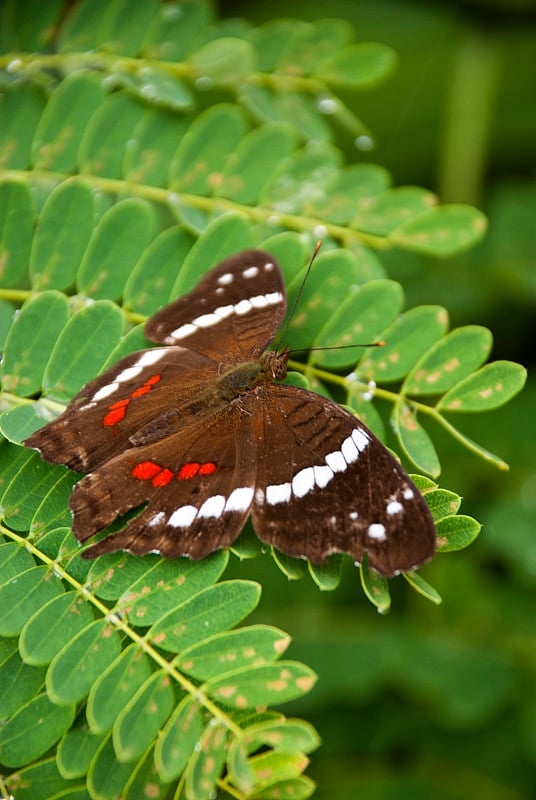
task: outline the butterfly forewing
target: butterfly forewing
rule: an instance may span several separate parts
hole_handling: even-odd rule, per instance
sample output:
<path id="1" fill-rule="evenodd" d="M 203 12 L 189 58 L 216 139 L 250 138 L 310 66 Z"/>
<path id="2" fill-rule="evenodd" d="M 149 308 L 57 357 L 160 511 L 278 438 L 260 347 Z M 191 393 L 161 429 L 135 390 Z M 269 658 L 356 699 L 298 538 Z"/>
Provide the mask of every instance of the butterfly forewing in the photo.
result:
<path id="1" fill-rule="evenodd" d="M 145 334 L 151 341 L 167 344 L 179 344 L 218 360 L 223 364 L 233 364 L 260 356 L 273 338 L 283 320 L 286 308 L 286 295 L 282 274 L 275 260 L 267 253 L 256 250 L 248 250 L 226 259 L 204 277 L 191 292 L 158 312 L 146 323 Z"/>
<path id="2" fill-rule="evenodd" d="M 45 459 L 89 474 L 76 485 L 70 501 L 75 536 L 83 543 L 129 512 L 134 514 L 119 532 L 106 537 L 83 553 L 89 557 L 124 548 L 136 554 L 158 552 L 169 558 L 184 555 L 198 559 L 236 540 L 251 510 L 257 536 L 284 553 L 322 563 L 334 552 L 348 553 L 358 563 L 367 552 L 369 565 L 385 577 L 418 566 L 433 556 L 436 532 L 427 504 L 396 460 L 363 424 L 330 400 L 302 389 L 272 382 L 285 376 L 289 350 L 261 357 L 283 320 L 287 299 L 281 272 L 273 257 L 261 251 L 249 250 L 220 262 L 191 292 L 160 311 L 145 324 L 146 338 L 168 346 L 152 348 L 127 356 L 83 388 L 60 417 L 29 437 L 24 444 L 39 450 Z"/>

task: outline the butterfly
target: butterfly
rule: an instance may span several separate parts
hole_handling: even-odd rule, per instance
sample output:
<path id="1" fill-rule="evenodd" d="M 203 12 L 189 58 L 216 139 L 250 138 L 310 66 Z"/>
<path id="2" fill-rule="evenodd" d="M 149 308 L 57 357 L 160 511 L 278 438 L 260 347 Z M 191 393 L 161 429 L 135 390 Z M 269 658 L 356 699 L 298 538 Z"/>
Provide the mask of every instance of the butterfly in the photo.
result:
<path id="1" fill-rule="evenodd" d="M 109 534 L 82 552 L 88 558 L 122 549 L 138 555 L 156 552 L 169 559 L 184 555 L 197 560 L 236 541 L 250 514 L 257 537 L 282 553 L 321 564 L 333 553 L 347 553 L 359 564 L 366 554 L 368 566 L 386 578 L 419 566 L 434 556 L 436 536 L 432 515 L 422 495 L 395 458 L 361 421 L 331 400 L 316 393 L 280 382 L 286 377 L 290 349 L 267 351 L 286 314 L 286 292 L 281 270 L 272 255 L 258 250 L 247 250 L 227 258 L 209 271 L 192 291 L 160 310 L 145 323 L 145 338 L 159 345 L 126 356 L 85 386 L 70 403 L 63 414 L 32 434 L 23 444 L 38 451 L 45 460 L 87 474 L 75 486 L 70 499 L 74 535 L 83 544 L 128 512 L 137 511 L 118 532 Z"/>

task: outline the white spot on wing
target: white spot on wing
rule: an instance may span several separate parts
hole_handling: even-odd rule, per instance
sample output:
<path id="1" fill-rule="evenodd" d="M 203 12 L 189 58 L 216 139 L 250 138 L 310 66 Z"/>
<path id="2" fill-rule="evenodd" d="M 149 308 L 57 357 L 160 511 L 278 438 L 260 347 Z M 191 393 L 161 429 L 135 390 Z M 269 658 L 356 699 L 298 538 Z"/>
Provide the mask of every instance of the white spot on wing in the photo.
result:
<path id="1" fill-rule="evenodd" d="M 234 306 L 234 312 L 238 315 L 242 315 L 248 313 L 252 308 L 250 301 L 246 299 L 242 300 Z"/>
<path id="2" fill-rule="evenodd" d="M 354 511 L 353 511 L 349 513 L 349 515 L 350 519 L 354 521 L 358 518 L 358 513 Z"/>
<path id="3" fill-rule="evenodd" d="M 188 527 L 194 520 L 197 514 L 197 508 L 191 505 L 186 505 L 175 510 L 169 519 L 168 524 L 174 527 Z"/>
<path id="4" fill-rule="evenodd" d="M 365 432 L 360 429 L 355 429 L 352 434 L 352 439 L 360 453 L 368 446 L 369 442 L 369 438 Z"/>
<path id="5" fill-rule="evenodd" d="M 225 497 L 222 495 L 215 495 L 207 499 L 200 508 L 198 516 L 201 518 L 213 517 L 217 518 L 222 515 L 225 505 Z"/>
<path id="6" fill-rule="evenodd" d="M 165 513 L 161 511 L 157 513 L 150 519 L 148 523 L 148 527 L 153 527 L 158 525 L 164 522 L 165 518 Z"/>
<path id="7" fill-rule="evenodd" d="M 137 377 L 141 374 L 142 370 L 142 366 L 132 366 L 121 371 L 117 376 L 115 380 L 119 383 L 127 382 Z"/>
<path id="8" fill-rule="evenodd" d="M 384 525 L 380 523 L 374 523 L 369 526 L 368 530 L 368 534 L 369 538 L 374 539 L 378 541 L 384 541 L 386 538 L 386 530 Z"/>
<path id="9" fill-rule="evenodd" d="M 233 281 L 234 277 L 232 273 L 226 273 L 222 275 L 217 279 L 219 284 L 223 286 L 229 284 Z"/>
<path id="10" fill-rule="evenodd" d="M 352 436 L 348 436 L 343 442 L 341 448 L 341 452 L 348 465 L 358 460 L 359 452 L 353 440 Z"/>
<path id="11" fill-rule="evenodd" d="M 196 325 L 188 323 L 176 329 L 166 338 L 166 341 L 172 342 L 175 340 L 182 339 L 196 332 L 198 329 Z"/>
<path id="12" fill-rule="evenodd" d="M 404 499 L 409 500 L 413 498 L 414 494 L 413 490 L 409 487 L 408 487 L 404 490 L 403 495 Z"/>
<path id="13" fill-rule="evenodd" d="M 98 390 L 95 394 L 91 399 L 92 402 L 98 401 L 107 397 L 116 392 L 119 387 L 119 383 L 115 382 L 107 385 Z"/>
<path id="14" fill-rule="evenodd" d="M 224 511 L 237 511 L 242 512 L 248 510 L 252 501 L 254 492 L 253 488 L 249 487 L 235 488 L 226 501 Z"/>
<path id="15" fill-rule="evenodd" d="M 152 365 L 161 359 L 166 353 L 166 349 L 161 349 L 155 348 L 142 354 L 136 363 L 136 367 L 137 366 L 143 367 Z"/>
<path id="16" fill-rule="evenodd" d="M 394 515 L 399 513 L 402 511 L 403 507 L 401 503 L 397 501 L 392 501 L 387 504 L 386 510 L 389 515 Z"/>
<path id="17" fill-rule="evenodd" d="M 292 479 L 292 491 L 297 498 L 303 497 L 313 489 L 315 485 L 314 467 L 308 467 L 299 471 Z"/>
<path id="18" fill-rule="evenodd" d="M 259 272 L 259 271 L 258 267 L 254 266 L 251 267 L 243 271 L 242 275 L 244 276 L 242 277 L 249 279 L 257 276 Z"/>
<path id="19" fill-rule="evenodd" d="M 324 488 L 331 481 L 334 476 L 334 471 L 327 465 L 322 466 L 316 466 L 313 468 L 314 472 L 314 477 L 316 485 L 320 488 Z"/>
<path id="20" fill-rule="evenodd" d="M 328 466 L 335 472 L 344 472 L 347 467 L 347 463 L 342 455 L 341 451 L 334 451 L 325 455 L 325 461 Z"/>
<path id="21" fill-rule="evenodd" d="M 290 482 L 266 486 L 266 501 L 271 505 L 275 505 L 284 502 L 289 502 L 291 498 L 292 488 Z"/>

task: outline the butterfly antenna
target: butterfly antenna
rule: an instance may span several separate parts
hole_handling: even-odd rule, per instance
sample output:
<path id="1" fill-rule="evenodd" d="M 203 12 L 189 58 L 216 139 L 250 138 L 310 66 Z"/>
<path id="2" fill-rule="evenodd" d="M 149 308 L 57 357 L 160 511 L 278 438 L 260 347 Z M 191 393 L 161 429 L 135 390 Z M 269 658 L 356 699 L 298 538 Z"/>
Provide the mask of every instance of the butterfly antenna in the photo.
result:
<path id="1" fill-rule="evenodd" d="M 314 261 L 322 245 L 322 241 L 320 239 L 316 244 L 308 265 L 303 279 L 290 311 L 288 315 L 284 326 L 280 333 L 275 346 L 275 350 L 279 351 L 279 345 L 286 335 L 290 323 L 295 313 L 297 307 L 300 300 Z"/>

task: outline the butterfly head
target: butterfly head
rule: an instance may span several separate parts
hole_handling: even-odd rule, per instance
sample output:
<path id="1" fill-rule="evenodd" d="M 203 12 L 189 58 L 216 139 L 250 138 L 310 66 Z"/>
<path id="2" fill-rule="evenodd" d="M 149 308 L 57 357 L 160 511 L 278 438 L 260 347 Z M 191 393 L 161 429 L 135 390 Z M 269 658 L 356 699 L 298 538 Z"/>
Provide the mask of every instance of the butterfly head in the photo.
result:
<path id="1" fill-rule="evenodd" d="M 270 351 L 264 354 L 262 361 L 263 371 L 269 381 L 283 381 L 287 374 L 287 365 L 290 353 L 290 348 L 286 346 L 280 351 Z"/>

